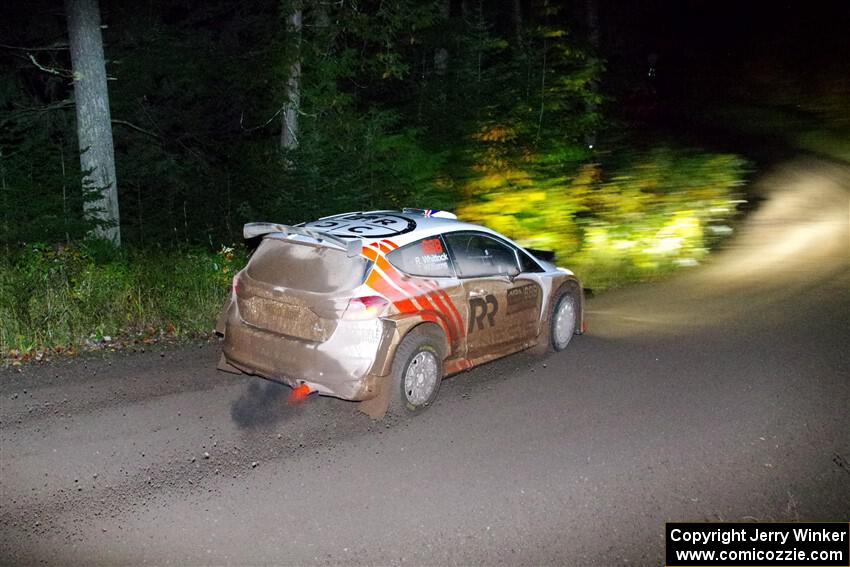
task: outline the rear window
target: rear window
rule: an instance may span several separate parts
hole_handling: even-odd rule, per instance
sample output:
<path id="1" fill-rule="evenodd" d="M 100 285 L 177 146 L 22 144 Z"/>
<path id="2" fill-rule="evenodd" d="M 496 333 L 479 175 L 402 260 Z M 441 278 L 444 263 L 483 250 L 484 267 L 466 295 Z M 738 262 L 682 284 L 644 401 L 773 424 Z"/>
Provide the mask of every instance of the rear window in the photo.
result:
<path id="1" fill-rule="evenodd" d="M 348 257 L 344 251 L 324 246 L 318 246 L 266 237 L 248 262 L 247 273 L 252 279 L 274 285 L 295 289 L 322 293 L 349 290 L 361 285 L 364 281 L 371 262 L 360 256 Z"/>
<path id="2" fill-rule="evenodd" d="M 397 268 L 408 275 L 431 277 L 449 277 L 454 275 L 449 262 L 449 258 L 439 236 L 435 236 L 417 241 L 399 248 L 386 255 L 387 259 Z"/>

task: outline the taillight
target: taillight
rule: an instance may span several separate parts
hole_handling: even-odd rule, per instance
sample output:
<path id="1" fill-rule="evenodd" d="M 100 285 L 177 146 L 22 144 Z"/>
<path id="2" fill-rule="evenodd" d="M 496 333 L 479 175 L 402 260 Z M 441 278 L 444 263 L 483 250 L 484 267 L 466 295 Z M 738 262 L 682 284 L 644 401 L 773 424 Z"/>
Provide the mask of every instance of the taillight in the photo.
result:
<path id="1" fill-rule="evenodd" d="M 386 310 L 389 303 L 385 298 L 378 296 L 365 296 L 350 299 L 342 318 L 348 320 L 364 320 L 373 319 L 381 316 Z"/>
<path id="2" fill-rule="evenodd" d="M 233 276 L 232 283 L 232 292 L 233 296 L 237 295 L 240 289 L 240 282 L 239 275 L 237 274 Z"/>

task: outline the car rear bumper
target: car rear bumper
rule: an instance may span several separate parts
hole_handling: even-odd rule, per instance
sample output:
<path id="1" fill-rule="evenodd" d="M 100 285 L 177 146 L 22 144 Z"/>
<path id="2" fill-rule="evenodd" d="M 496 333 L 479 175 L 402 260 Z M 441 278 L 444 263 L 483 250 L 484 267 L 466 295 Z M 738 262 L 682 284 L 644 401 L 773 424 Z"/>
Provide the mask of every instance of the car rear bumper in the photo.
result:
<path id="1" fill-rule="evenodd" d="M 379 352 L 394 335 L 386 330 L 381 320 L 357 321 L 340 321 L 333 333 L 327 341 L 317 342 L 293 338 L 258 328 L 245 323 L 240 316 L 236 303 L 232 301 L 222 324 L 225 337 L 223 352 L 226 363 L 246 373 L 259 375 L 294 387 L 303 383 L 322 394 L 357 401 L 368 399 L 375 395 L 378 377 L 371 373 Z"/>

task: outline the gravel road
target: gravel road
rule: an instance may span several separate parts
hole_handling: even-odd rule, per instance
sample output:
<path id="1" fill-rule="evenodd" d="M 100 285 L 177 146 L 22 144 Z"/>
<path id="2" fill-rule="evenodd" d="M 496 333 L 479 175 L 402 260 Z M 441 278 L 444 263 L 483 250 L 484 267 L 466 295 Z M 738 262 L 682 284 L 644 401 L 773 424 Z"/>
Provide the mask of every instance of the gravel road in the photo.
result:
<path id="1" fill-rule="evenodd" d="M 94 355 L 0 372 L 0 562 L 68 564 L 459 564 L 662 565 L 664 521 L 850 520 L 850 237 L 847 168 L 802 158 L 777 167 L 759 181 L 766 199 L 727 248 L 702 265 L 661 284 L 641 285 L 604 295 L 589 302 L 589 330 L 564 352 L 540 358 L 523 353 L 447 379 L 434 408 L 408 422 L 373 422 L 351 403 L 320 397 L 297 407 L 285 404 L 288 388 L 257 378 L 216 372 L 219 344 L 206 344 L 128 355 Z"/>

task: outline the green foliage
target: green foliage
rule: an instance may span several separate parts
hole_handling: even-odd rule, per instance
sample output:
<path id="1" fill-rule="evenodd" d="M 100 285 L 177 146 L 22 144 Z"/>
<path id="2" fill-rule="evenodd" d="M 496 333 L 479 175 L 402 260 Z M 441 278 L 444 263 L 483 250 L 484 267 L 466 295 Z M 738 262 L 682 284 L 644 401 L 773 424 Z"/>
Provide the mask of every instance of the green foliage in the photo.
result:
<path id="1" fill-rule="evenodd" d="M 582 179 L 582 166 L 591 156 L 583 138 L 598 128 L 598 117 L 593 109 L 599 98 L 589 86 L 600 77 L 601 66 L 577 45 L 560 19 L 558 6 L 546 6 L 538 23 L 528 29 L 521 43 L 512 45 L 491 40 L 490 30 L 480 23 L 472 26 L 471 35 L 481 54 L 496 73 L 481 76 L 482 90 L 490 95 L 480 114 L 471 122 L 463 154 L 466 170 L 458 179 L 462 192 L 459 214 L 465 218 L 483 223 L 525 242 L 544 248 L 573 251 L 580 245 L 582 235 L 574 220 L 587 209 L 581 199 L 566 197 Z"/>
<path id="2" fill-rule="evenodd" d="M 541 166 L 559 167 L 580 157 L 578 140 L 592 123 L 584 106 L 591 95 L 586 86 L 599 72 L 562 26 L 570 18 L 552 6 L 529 5 L 525 38 L 519 43 L 498 24 L 510 13 L 500 5 L 454 6 L 463 13 L 446 14 L 442 0 L 367 2 L 302 2 L 304 26 L 296 38 L 286 23 L 296 2 L 275 0 L 184 2 L 153 1 L 143 9 L 137 4 L 105 1 L 102 7 L 114 133 L 123 241 L 132 246 L 215 246 L 238 237 L 242 223 L 261 219 L 294 222 L 343 210 L 412 206 L 452 208 L 482 152 L 477 136 L 485 129 L 509 124 L 518 134 L 505 159 L 518 159 L 533 148 Z M 83 223 L 70 85 L 60 77 L 46 75 L 12 54 L 0 51 L 0 65 L 13 72 L 0 75 L 0 94 L 0 110 L 8 110 L 11 122 L 0 142 L 5 201 L 15 205 L 3 220 L 4 242 L 71 242 L 81 239 L 91 227 Z M 290 67 L 297 57 L 301 60 L 300 148 L 285 155 L 279 150 L 280 116 Z M 63 34 L 62 20 L 43 18 L 35 29 L 22 25 L 33 15 L 13 9 L 0 27 L 12 43 L 32 45 Z M 44 55 L 56 69 L 68 68 L 67 53 L 60 50 Z M 16 108 L 31 108 L 25 118 Z"/>
<path id="3" fill-rule="evenodd" d="M 269 209 L 276 218 L 294 220 L 331 214 L 346 210 L 368 210 L 424 204 L 437 191 L 435 182 L 445 162 L 445 154 L 441 152 L 429 152 L 418 142 L 418 130 L 402 125 L 398 116 L 386 111 L 377 111 L 347 120 L 337 135 L 339 142 L 333 146 L 307 139 L 293 158 L 294 167 L 288 176 L 300 190 L 282 195 L 271 203 Z"/>
<path id="4" fill-rule="evenodd" d="M 100 246 L 61 246 L 34 244 L 25 246 L 13 254 L 0 258 L 0 355 L 5 356 L 13 349 L 24 352 L 36 349 L 77 347 L 111 338 L 144 338 L 166 334 L 179 337 L 209 334 L 227 293 L 232 276 L 245 263 L 245 250 L 224 247 L 215 253 L 198 250 L 179 252 L 156 250 L 141 252 L 120 252 Z"/>
<path id="5" fill-rule="evenodd" d="M 70 66 L 67 50 L 36 51 L 37 59 L 58 73 L 40 71 L 21 50 L 0 48 L 0 315 L 1 350 L 78 344 L 105 336 L 127 336 L 170 329 L 181 335 L 208 331 L 241 253 L 221 246 L 239 239 L 244 222 L 264 220 L 292 223 L 342 211 L 413 207 L 456 209 L 462 217 L 492 226 L 528 245 L 555 250 L 593 286 L 647 276 L 700 260 L 712 243 L 711 227 L 725 225 L 732 214 L 743 165 L 734 158 L 667 150 L 633 153 L 621 150 L 597 164 L 584 139 L 605 136 L 597 88 L 604 66 L 584 45 L 575 12 L 566 4 L 521 1 L 522 23 L 518 29 L 511 3 L 396 0 L 345 2 L 294 0 L 152 0 L 143 4 L 101 0 L 121 214 L 123 251 L 85 240 L 93 226 L 81 214 L 89 192 L 81 190 L 71 86 L 62 71 Z M 7 45 L 38 46 L 64 36 L 64 23 L 48 0 L 36 0 L 24 8 L 8 3 L 0 8 L 0 34 Z M 298 149 L 280 150 L 281 119 L 290 70 L 296 59 L 301 64 Z M 298 35 L 286 23 L 297 5 L 302 8 L 303 26 Z"/>
<path id="6" fill-rule="evenodd" d="M 592 163 L 579 166 L 572 177 L 553 180 L 539 176 L 533 168 L 505 170 L 477 180 L 473 196 L 460 210 L 464 216 L 503 232 L 530 247 L 556 251 L 560 263 L 579 273 L 588 286 L 602 289 L 633 280 L 655 277 L 679 266 L 697 265 L 712 247 L 731 232 L 730 225 L 735 215 L 747 164 L 736 156 L 675 151 L 668 148 L 658 148 L 644 152 L 622 152 L 617 159 L 607 163 Z"/>
<path id="7" fill-rule="evenodd" d="M 30 103 L 17 82 L 7 81 L 0 90 L 0 108 L 9 110 L 0 114 L 0 246 L 6 249 L 15 242 L 36 240 L 48 231 L 52 233 L 52 240 L 66 242 L 83 236 L 93 225 L 82 218 L 83 204 L 87 194 L 80 190 L 79 160 L 76 151 L 67 142 L 67 135 L 73 125 L 73 116 L 60 111 L 52 112 L 40 112 L 24 106 Z"/>

